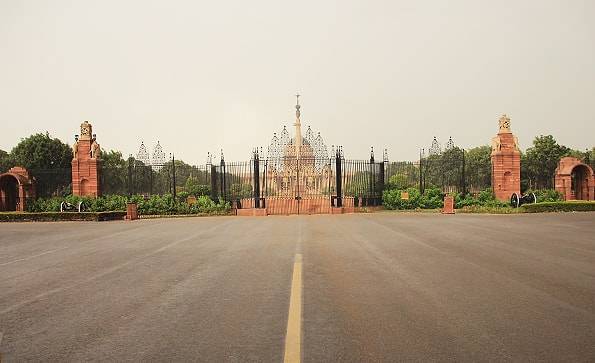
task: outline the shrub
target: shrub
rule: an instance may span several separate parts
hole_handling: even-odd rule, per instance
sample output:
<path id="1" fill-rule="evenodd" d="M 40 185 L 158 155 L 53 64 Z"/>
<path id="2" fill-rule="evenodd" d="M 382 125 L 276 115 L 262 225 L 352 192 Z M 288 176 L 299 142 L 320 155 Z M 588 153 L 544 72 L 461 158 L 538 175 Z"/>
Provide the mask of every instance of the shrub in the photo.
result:
<path id="1" fill-rule="evenodd" d="M 472 195 L 470 194 L 463 195 L 460 193 L 456 193 L 454 197 L 455 207 L 456 209 L 467 207 L 478 206 L 480 205 L 480 201 Z"/>
<path id="2" fill-rule="evenodd" d="M 455 208 L 473 207 L 476 206 L 496 208 L 508 207 L 510 203 L 500 201 L 496 199 L 494 194 L 491 188 L 488 188 L 481 191 L 475 196 L 468 194 L 464 196 L 459 193 L 455 194 Z"/>
<path id="3" fill-rule="evenodd" d="M 443 195 L 439 188 L 428 188 L 422 196 L 417 188 L 409 188 L 405 190 L 393 189 L 384 190 L 383 195 L 383 204 L 386 209 L 397 209 L 401 210 L 414 209 L 430 209 L 441 208 L 443 205 Z M 408 199 L 401 199 L 402 192 L 406 192 L 410 195 Z"/>
<path id="4" fill-rule="evenodd" d="M 221 200 L 215 202 L 206 196 L 199 196 L 196 203 L 191 206 L 186 203 L 185 199 L 174 200 L 172 195 L 167 194 L 165 195 L 154 195 L 150 197 L 144 197 L 140 195 L 129 196 L 113 195 L 103 196 L 98 198 L 86 197 L 82 197 L 70 195 L 65 197 L 41 198 L 29 203 L 27 208 L 28 212 L 60 212 L 60 202 L 65 201 L 76 206 L 82 201 L 85 207 L 84 212 L 91 212 L 125 211 L 127 202 L 133 202 L 137 204 L 139 213 L 146 215 L 200 214 L 220 214 L 227 213 L 230 209 L 230 205 Z"/>
<path id="5" fill-rule="evenodd" d="M 545 202 L 552 202 L 563 201 L 563 197 L 561 193 L 553 189 L 543 189 L 539 190 L 528 190 L 525 194 L 534 193 L 535 195 L 538 203 Z"/>
<path id="6" fill-rule="evenodd" d="M 401 194 L 403 190 L 395 189 L 391 189 L 383 191 L 383 204 L 386 209 L 414 209 L 419 208 L 419 203 L 421 196 L 419 190 L 415 188 L 409 188 L 405 191 L 409 193 L 409 199 L 401 199 Z"/>
<path id="7" fill-rule="evenodd" d="M 404 190 L 392 189 L 388 189 L 383 192 L 383 204 L 386 209 L 435 209 L 443 207 L 443 199 L 444 195 L 440 188 L 434 187 L 426 189 L 422 195 L 417 188 L 409 188 L 406 190 L 409 194 L 409 200 L 401 200 L 401 194 Z M 476 197 L 470 194 L 464 195 L 460 193 L 454 194 L 455 208 L 459 209 L 465 207 L 478 206 L 496 208 L 508 207 L 508 202 L 502 202 L 496 199 L 492 190 L 489 188 L 480 192 Z"/>
<path id="8" fill-rule="evenodd" d="M 560 212 L 583 211 L 595 211 L 595 201 L 573 201 L 569 202 L 544 202 L 532 204 L 522 205 L 521 207 L 524 211 L 528 213 L 551 212 Z"/>
<path id="9" fill-rule="evenodd" d="M 431 189 L 426 189 L 423 195 L 421 195 L 419 202 L 419 208 L 426 209 L 433 209 L 442 208 L 443 204 L 444 196 L 441 190 L 437 188 L 429 188 Z"/>

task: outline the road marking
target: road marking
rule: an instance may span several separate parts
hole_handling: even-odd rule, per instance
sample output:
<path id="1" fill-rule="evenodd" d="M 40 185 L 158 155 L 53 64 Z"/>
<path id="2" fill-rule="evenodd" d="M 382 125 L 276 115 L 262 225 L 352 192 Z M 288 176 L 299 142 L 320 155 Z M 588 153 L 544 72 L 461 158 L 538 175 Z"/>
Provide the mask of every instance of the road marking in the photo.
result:
<path id="1" fill-rule="evenodd" d="M 287 329 L 285 343 L 285 348 L 284 363 L 297 363 L 301 362 L 301 335 L 302 301 L 302 284 L 301 280 L 302 276 L 302 254 L 296 254 L 294 263 L 288 318 Z"/>

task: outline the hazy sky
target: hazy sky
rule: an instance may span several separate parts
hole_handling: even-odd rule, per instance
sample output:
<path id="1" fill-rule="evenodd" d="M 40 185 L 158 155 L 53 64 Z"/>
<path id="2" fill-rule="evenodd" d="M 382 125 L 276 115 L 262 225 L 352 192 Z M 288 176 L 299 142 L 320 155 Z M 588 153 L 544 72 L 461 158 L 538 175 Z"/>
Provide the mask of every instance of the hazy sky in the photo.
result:
<path id="1" fill-rule="evenodd" d="M 451 135 L 458 145 L 466 148 L 488 143 L 497 131 L 499 115 L 506 112 L 524 150 L 537 134 L 553 134 L 561 144 L 584 150 L 595 145 L 595 1 L 487 1 L 278 1 L 22 1 L 0 0 L 0 149 L 9 150 L 24 136 L 45 131 L 71 144 L 81 122 L 90 119 L 102 147 L 135 154 L 142 139 L 151 148 L 159 139 L 165 150 L 190 163 L 204 163 L 208 151 L 216 152 L 223 147 L 227 160 L 248 160 L 252 146 L 268 146 L 273 133 L 293 123 L 296 91 L 302 94 L 302 122 L 321 132 L 327 144 L 342 144 L 347 158 L 368 158 L 370 146 L 388 148 L 391 160 L 416 159 L 420 147 L 428 147 L 434 135 L 444 144 Z"/>

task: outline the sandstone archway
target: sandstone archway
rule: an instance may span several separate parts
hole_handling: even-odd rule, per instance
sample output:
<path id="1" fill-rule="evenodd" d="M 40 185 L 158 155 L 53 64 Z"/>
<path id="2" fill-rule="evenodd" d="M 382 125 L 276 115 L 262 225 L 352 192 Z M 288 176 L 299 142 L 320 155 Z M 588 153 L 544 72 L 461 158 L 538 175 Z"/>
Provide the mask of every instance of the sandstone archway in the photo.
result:
<path id="1" fill-rule="evenodd" d="M 565 200 L 595 200 L 595 176 L 593 170 L 590 166 L 583 163 L 579 159 L 572 157 L 563 157 L 560 161 L 556 170 L 555 179 L 555 189 L 563 195 Z"/>
<path id="2" fill-rule="evenodd" d="M 9 174 L 5 174 L 0 177 L 0 211 L 16 211 L 18 203 L 18 179 L 14 176 Z"/>
<path id="3" fill-rule="evenodd" d="M 24 211 L 27 201 L 35 197 L 34 183 L 27 170 L 21 167 L 13 167 L 6 173 L 0 175 L 0 211 Z"/>

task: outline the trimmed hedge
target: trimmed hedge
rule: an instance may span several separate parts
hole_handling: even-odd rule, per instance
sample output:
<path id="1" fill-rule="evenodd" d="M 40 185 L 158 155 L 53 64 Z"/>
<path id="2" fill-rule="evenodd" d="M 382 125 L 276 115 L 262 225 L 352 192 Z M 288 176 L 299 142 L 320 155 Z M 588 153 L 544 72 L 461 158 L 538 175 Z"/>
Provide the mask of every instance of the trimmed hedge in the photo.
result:
<path id="1" fill-rule="evenodd" d="M 62 213 L 58 212 L 26 212 L 22 213 L 18 212 L 4 212 L 0 213 L 0 222 L 23 221 L 98 221 L 119 220 L 123 220 L 127 213 L 123 211 L 109 211 L 107 212 L 84 212 L 80 213 L 76 212 L 66 212 Z"/>
<path id="2" fill-rule="evenodd" d="M 437 209 L 443 207 L 443 192 L 438 188 L 427 188 L 422 195 L 417 188 L 409 188 L 405 190 L 393 189 L 388 189 L 383 192 L 383 206 L 387 209 L 409 210 L 416 209 Z M 509 203 L 496 200 L 492 190 L 489 188 L 482 191 L 476 196 L 468 195 L 464 196 L 459 193 L 453 195 L 456 209 L 467 207 L 478 207 L 503 208 L 507 207 Z M 405 200 L 401 199 L 401 192 L 406 191 L 409 195 L 409 199 Z"/>
<path id="3" fill-rule="evenodd" d="M 102 196 L 97 198 L 75 196 L 71 195 L 63 197 L 40 198 L 29 204 L 27 207 L 28 212 L 59 212 L 60 208 L 60 202 L 65 201 L 76 206 L 81 201 L 84 203 L 86 212 L 126 211 L 126 202 L 132 202 L 137 203 L 139 215 L 162 215 L 195 214 L 205 214 L 218 215 L 230 213 L 230 204 L 221 200 L 215 201 L 211 200 L 208 196 L 199 196 L 193 206 L 186 203 L 184 196 L 179 196 L 175 200 L 172 195 L 167 194 L 165 195 L 156 195 L 146 198 L 140 195 L 127 196 L 115 195 Z"/>
<path id="4" fill-rule="evenodd" d="M 571 201 L 567 202 L 547 202 L 531 204 L 522 205 L 520 208 L 524 209 L 524 212 L 529 213 L 556 212 L 588 211 L 595 211 L 595 201 Z"/>

